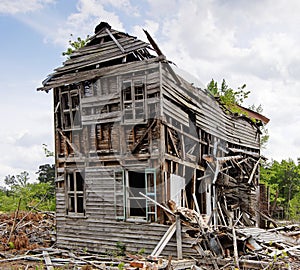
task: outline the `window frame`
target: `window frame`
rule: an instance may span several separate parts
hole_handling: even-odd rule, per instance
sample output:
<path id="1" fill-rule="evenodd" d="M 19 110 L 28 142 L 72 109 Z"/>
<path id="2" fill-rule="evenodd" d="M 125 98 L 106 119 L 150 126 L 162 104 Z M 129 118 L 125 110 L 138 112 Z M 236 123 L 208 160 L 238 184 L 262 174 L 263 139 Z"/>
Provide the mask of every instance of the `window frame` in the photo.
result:
<path id="1" fill-rule="evenodd" d="M 114 172 L 114 197 L 115 215 L 116 219 L 131 222 L 157 222 L 157 205 L 149 200 L 142 196 L 130 196 L 129 191 L 130 187 L 129 178 L 129 170 L 124 170 L 116 169 Z M 137 173 L 143 174 L 144 185 L 145 191 L 145 195 L 156 201 L 157 196 L 156 181 L 156 169 L 152 168 L 148 169 L 145 169 Z M 131 200 L 145 200 L 145 210 L 146 208 L 145 216 L 130 216 L 130 204 Z M 116 185 L 121 183 L 116 183 L 116 174 L 121 173 L 122 179 L 123 189 L 119 188 L 119 192 L 117 192 Z M 121 200 L 116 197 L 119 196 L 123 202 L 123 215 L 117 215 L 117 207 L 121 206 L 116 204 Z M 149 175 L 153 184 L 149 186 Z M 131 186 L 132 189 L 136 187 Z"/>
<path id="2" fill-rule="evenodd" d="M 112 142 L 112 133 L 113 123 L 107 122 L 109 123 L 100 123 L 95 125 L 95 137 L 96 151 L 98 152 L 102 152 L 113 151 Z M 105 145 L 105 149 L 102 149 L 100 142 L 102 141 L 107 141 Z"/>
<path id="3" fill-rule="evenodd" d="M 133 78 L 135 79 L 124 80 L 122 81 L 121 92 L 122 104 L 123 116 L 122 118 L 124 123 L 136 123 L 134 122 L 145 123 L 146 121 L 148 112 L 147 111 L 146 101 L 147 99 L 145 78 Z"/>
<path id="4" fill-rule="evenodd" d="M 67 216 L 76 217 L 85 217 L 86 213 L 86 192 L 84 171 L 82 170 L 75 170 L 69 171 L 69 170 L 65 172 L 65 184 L 66 182 L 65 188 L 66 186 L 65 190 L 66 212 Z M 78 190 L 78 183 L 77 178 L 79 174 L 82 182 L 80 190 Z M 78 203 L 79 198 L 82 198 L 81 207 L 82 207 L 82 211 L 81 212 L 78 208 Z M 73 203 L 74 210 L 72 209 L 72 205 Z M 73 198 L 73 202 L 72 204 L 71 198 Z M 71 183 L 71 179 L 72 181 L 74 183 Z M 72 175 L 72 180 L 71 178 Z"/>
<path id="5" fill-rule="evenodd" d="M 61 106 L 61 126 L 62 130 L 68 131 L 69 130 L 81 129 L 82 127 L 81 114 L 81 90 L 77 88 L 71 89 L 72 90 L 66 89 L 64 89 L 60 88 L 59 95 L 60 102 Z M 74 101 L 77 99 L 77 102 Z M 65 123 L 68 122 L 67 124 Z"/>

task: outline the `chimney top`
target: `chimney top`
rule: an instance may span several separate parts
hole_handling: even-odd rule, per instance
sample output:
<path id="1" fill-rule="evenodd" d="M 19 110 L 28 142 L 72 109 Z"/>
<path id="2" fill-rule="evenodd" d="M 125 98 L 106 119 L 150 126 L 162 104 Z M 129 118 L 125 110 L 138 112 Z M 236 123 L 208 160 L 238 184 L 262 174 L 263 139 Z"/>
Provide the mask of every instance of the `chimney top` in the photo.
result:
<path id="1" fill-rule="evenodd" d="M 95 28 L 95 32 L 94 30 L 95 34 L 96 34 L 105 28 L 110 29 L 111 29 L 111 26 L 106 22 L 100 22 L 100 24 L 98 24 Z"/>

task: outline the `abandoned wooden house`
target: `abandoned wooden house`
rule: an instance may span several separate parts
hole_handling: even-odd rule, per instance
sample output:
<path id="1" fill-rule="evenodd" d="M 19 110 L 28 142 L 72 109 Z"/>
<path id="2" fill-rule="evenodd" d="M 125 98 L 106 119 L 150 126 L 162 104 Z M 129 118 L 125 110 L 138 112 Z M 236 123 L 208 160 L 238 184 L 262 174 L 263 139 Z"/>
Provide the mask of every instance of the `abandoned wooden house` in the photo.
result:
<path id="1" fill-rule="evenodd" d="M 136 251 L 144 248 L 147 253 L 151 253 L 168 229 L 172 222 L 174 207 L 193 210 L 214 226 L 238 223 L 253 226 L 257 225 L 256 213 L 259 189 L 260 125 L 269 121 L 263 116 L 248 109 L 248 115 L 234 115 L 224 111 L 218 101 L 205 90 L 194 86 L 183 78 L 166 58 L 150 35 L 145 31 L 149 44 L 125 33 L 112 29 L 109 24 L 101 22 L 84 47 L 74 51 L 61 67 L 57 68 L 53 74 L 49 75 L 38 90 L 47 91 L 53 89 L 54 103 L 57 216 L 57 243 L 59 247 L 88 249 L 92 251 L 103 252 L 115 249 L 118 242 L 126 245 L 127 250 Z M 182 230 L 182 246 L 183 254 L 191 254 L 190 242 L 185 242 L 186 232 Z M 172 254 L 176 249 L 176 240 L 174 236 L 164 249 L 163 253 Z"/>

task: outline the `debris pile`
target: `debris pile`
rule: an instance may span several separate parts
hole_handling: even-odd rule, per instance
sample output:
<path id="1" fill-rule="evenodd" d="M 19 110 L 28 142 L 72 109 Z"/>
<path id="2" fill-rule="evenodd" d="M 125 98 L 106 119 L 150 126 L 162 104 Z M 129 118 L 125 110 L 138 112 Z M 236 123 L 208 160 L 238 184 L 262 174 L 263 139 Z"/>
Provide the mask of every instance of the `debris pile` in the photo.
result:
<path id="1" fill-rule="evenodd" d="M 17 212 L 10 214 L 0 214 L 0 228 L 1 236 L 0 251 L 9 251 L 17 253 L 22 253 L 22 250 L 30 250 L 35 249 L 41 247 L 48 247 L 52 245 L 55 241 L 55 214 L 48 212 L 44 213 L 34 212 Z"/>
<path id="2" fill-rule="evenodd" d="M 300 228 L 297 224 L 279 227 L 266 230 L 255 227 L 237 226 L 228 226 L 218 225 L 216 229 L 206 223 L 204 219 L 194 210 L 178 208 L 176 214 L 179 214 L 182 224 L 182 230 L 185 234 L 185 237 L 191 242 L 191 246 L 196 250 L 199 255 L 196 265 L 203 269 L 294 269 L 300 269 Z"/>
<path id="3" fill-rule="evenodd" d="M 222 269 L 300 269 L 300 227 L 296 224 L 272 228 L 267 230 L 254 227 L 246 227 L 235 224 L 230 226 L 218 225 L 217 227 L 210 225 L 210 221 L 206 216 L 200 215 L 195 211 L 184 207 L 177 207 L 176 209 L 168 210 L 172 217 L 172 224 L 154 250 L 151 255 L 132 254 L 128 253 L 123 257 L 106 254 L 96 254 L 85 251 L 73 251 L 54 248 L 54 242 L 55 216 L 51 213 L 36 213 L 30 212 L 26 213 L 4 214 L 0 215 L 1 248 L 0 253 L 0 269 L 15 269 L 10 267 L 15 265 L 19 269 L 36 269 L 36 267 L 45 267 L 49 270 L 66 266 L 70 269 L 154 269 L 190 269 L 199 270 Z M 178 252 L 182 258 L 162 257 L 160 254 L 176 231 L 177 249 L 181 246 L 178 240 L 177 229 L 179 229 L 183 238 L 179 240 L 188 244 L 196 251 L 197 257 L 182 256 L 182 251 Z"/>

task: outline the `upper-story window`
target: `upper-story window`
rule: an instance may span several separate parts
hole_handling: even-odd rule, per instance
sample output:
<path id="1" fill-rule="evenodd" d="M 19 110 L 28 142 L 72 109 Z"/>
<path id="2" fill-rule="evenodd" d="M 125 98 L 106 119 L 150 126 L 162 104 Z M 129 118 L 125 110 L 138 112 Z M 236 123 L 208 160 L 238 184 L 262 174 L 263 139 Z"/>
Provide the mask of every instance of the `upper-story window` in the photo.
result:
<path id="1" fill-rule="evenodd" d="M 81 128 L 81 122 L 80 101 L 80 93 L 79 89 L 72 89 L 74 90 L 61 91 L 60 97 L 61 109 L 61 117 L 62 129 L 67 130 L 79 128 Z"/>
<path id="2" fill-rule="evenodd" d="M 124 114 L 123 118 L 124 122 L 129 122 L 145 120 L 146 119 L 145 100 L 145 85 L 142 80 L 131 80 L 127 81 L 124 81 L 122 85 L 122 89 L 123 107 Z"/>

